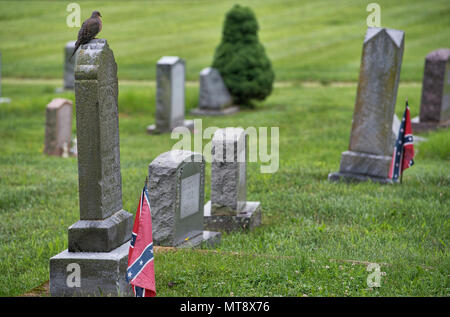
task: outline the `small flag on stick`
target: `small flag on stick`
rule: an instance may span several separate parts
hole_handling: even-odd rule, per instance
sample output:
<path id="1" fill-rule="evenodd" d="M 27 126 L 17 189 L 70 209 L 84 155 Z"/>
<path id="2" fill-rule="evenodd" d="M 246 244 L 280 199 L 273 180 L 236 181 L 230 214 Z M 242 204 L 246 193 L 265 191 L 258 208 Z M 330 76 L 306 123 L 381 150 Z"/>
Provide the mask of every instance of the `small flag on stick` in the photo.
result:
<path id="1" fill-rule="evenodd" d="M 396 182 L 400 177 L 400 184 L 402 181 L 402 177 L 403 171 L 413 165 L 414 163 L 413 159 L 414 155 L 413 136 L 412 132 L 410 116 L 410 112 L 407 99 L 406 102 L 406 106 L 399 130 L 398 136 L 396 142 L 393 154 L 389 174 L 389 178 Z"/>
<path id="2" fill-rule="evenodd" d="M 128 256 L 127 281 L 132 285 L 134 293 L 136 297 L 152 297 L 156 296 L 154 265 L 151 212 L 147 188 L 147 179 L 141 194 L 135 218 Z"/>

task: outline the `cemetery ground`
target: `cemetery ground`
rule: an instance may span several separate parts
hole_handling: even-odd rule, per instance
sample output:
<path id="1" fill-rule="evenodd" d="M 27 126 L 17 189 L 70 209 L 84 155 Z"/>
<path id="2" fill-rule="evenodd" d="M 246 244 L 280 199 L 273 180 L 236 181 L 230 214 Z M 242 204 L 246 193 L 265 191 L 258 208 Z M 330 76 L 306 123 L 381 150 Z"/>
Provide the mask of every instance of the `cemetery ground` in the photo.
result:
<path id="1" fill-rule="evenodd" d="M 338 170 L 342 152 L 348 148 L 360 64 L 361 46 L 366 29 L 366 1 L 292 1 L 259 0 L 238 2 L 252 7 L 260 25 L 260 39 L 272 61 L 276 77 L 275 88 L 271 96 L 252 110 L 244 110 L 229 117 L 203 117 L 203 127 L 280 127 L 280 169 L 274 174 L 260 174 L 261 162 L 247 164 L 247 200 L 262 202 L 262 226 L 248 233 L 223 234 L 221 246 L 211 251 L 157 250 L 155 258 L 157 296 L 449 296 L 450 191 L 450 129 L 421 134 L 429 140 L 416 145 L 415 165 L 405 171 L 402 185 L 329 183 L 327 175 Z M 2 96 L 12 98 L 11 104 L 0 104 L 0 296 L 19 296 L 31 292 L 35 295 L 49 296 L 44 286 L 49 278 L 49 258 L 67 248 L 67 228 L 79 219 L 77 159 L 72 157 L 66 159 L 44 156 L 45 107 L 55 96 L 74 100 L 74 93 L 54 94 L 62 82 L 63 48 L 67 41 L 74 40 L 78 31 L 62 25 L 67 15 L 65 2 L 0 1 L 0 30 L 2 61 Z M 224 15 L 237 0 L 214 2 L 171 1 L 169 6 L 162 2 L 129 1 L 125 2 L 82 1 L 82 18 L 95 9 L 100 9 L 105 25 L 98 37 L 107 39 L 118 63 L 121 171 L 124 209 L 134 214 L 149 164 L 158 155 L 169 150 L 179 140 L 171 140 L 169 135 L 148 135 L 144 129 L 155 121 L 155 65 L 160 56 L 176 55 L 186 59 L 186 119 L 193 119 L 188 112 L 198 106 L 198 72 L 211 63 L 215 47 L 220 41 Z M 419 114 L 424 57 L 433 49 L 448 46 L 450 8 L 447 1 L 381 1 L 383 27 L 405 30 L 405 48 L 395 114 L 402 117 L 405 97 L 409 99 L 412 118 Z M 369 262 L 381 264 L 381 287 L 370 289 L 367 284 Z M 210 164 L 206 165 L 205 203 L 210 199 Z M 75 136 L 75 110 L 72 123 Z"/>
<path id="2" fill-rule="evenodd" d="M 263 224 L 252 232 L 225 234 L 218 249 L 203 251 L 177 250 L 156 251 L 155 270 L 158 296 L 445 296 L 449 295 L 449 254 L 450 164 L 450 130 L 442 130 L 425 134 L 427 142 L 416 145 L 415 166 L 405 171 L 403 185 L 381 185 L 368 182 L 359 184 L 329 183 L 327 174 L 338 169 L 341 154 L 348 146 L 356 87 L 356 83 L 343 85 L 317 85 L 277 84 L 272 95 L 255 109 L 220 118 L 209 117 L 203 118 L 203 126 L 280 127 L 280 168 L 275 174 L 261 174 L 259 168 L 262 162 L 248 163 L 248 200 L 261 201 L 263 210 Z M 49 258 L 67 248 L 67 228 L 79 219 L 77 158 L 48 157 L 43 154 L 45 115 L 45 106 L 52 100 L 57 83 L 21 83 L 5 80 L 3 84 L 4 91 L 13 101 L 0 107 L 0 255 L 0 296 L 14 296 L 24 294 L 48 281 Z M 121 161 L 124 209 L 134 214 L 149 164 L 159 154 L 169 150 L 178 141 L 170 139 L 170 135 L 147 135 L 145 127 L 154 120 L 155 87 L 151 82 L 137 83 L 120 83 L 119 97 Z M 398 116 L 402 115 L 404 99 L 408 96 L 413 117 L 418 115 L 421 87 L 420 83 L 400 83 L 396 112 Z M 367 262 L 381 263 L 381 287 L 370 289 L 367 285 Z M 186 113 L 197 106 L 198 86 L 191 83 L 186 88 Z M 210 197 L 210 164 L 206 165 L 206 202 Z M 60 96 L 74 101 L 74 94 L 69 92 Z M 49 296 L 44 287 L 34 295 Z M 72 129 L 75 136 L 75 116 Z"/>
<path id="3" fill-rule="evenodd" d="M 330 0 L 310 1 L 306 0 L 196 1 L 170 1 L 170 6 L 164 1 L 81 1 L 82 21 L 87 18 L 94 9 L 102 13 L 104 26 L 98 37 L 107 39 L 114 53 L 118 68 L 118 79 L 142 80 L 155 79 L 156 61 L 163 56 L 177 55 L 185 59 L 187 80 L 198 80 L 198 72 L 211 64 L 215 48 L 220 42 L 225 13 L 237 2 L 252 8 L 258 20 L 260 42 L 264 45 L 273 65 L 277 81 L 296 80 L 337 81 L 358 81 L 362 40 L 366 31 L 367 3 L 359 0 L 335 1 Z M 68 40 L 75 40 L 79 28 L 70 28 L 65 25 L 67 14 L 65 1 L 0 1 L 0 35 L 3 60 L 1 76 L 20 78 L 62 78 L 61 70 L 63 63 L 63 47 Z M 422 1 L 418 0 L 376 0 L 382 9 L 382 26 L 406 31 L 405 46 L 401 74 L 401 81 L 422 81 L 424 57 L 433 49 L 446 46 L 448 39 L 450 11 L 447 0 Z"/>

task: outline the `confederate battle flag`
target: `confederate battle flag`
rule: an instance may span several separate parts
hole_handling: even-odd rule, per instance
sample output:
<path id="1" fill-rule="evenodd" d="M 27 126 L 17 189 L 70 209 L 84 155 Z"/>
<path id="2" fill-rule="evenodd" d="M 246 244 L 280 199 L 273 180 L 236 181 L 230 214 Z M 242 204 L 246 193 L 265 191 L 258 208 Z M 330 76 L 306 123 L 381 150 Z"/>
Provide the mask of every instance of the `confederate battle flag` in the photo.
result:
<path id="1" fill-rule="evenodd" d="M 401 123 L 399 131 L 397 140 L 395 146 L 388 177 L 397 182 L 403 171 L 414 164 L 413 158 L 414 156 L 414 152 L 413 139 L 408 101 L 406 101 L 406 106 L 404 114 Z"/>
<path id="2" fill-rule="evenodd" d="M 151 213 L 147 189 L 147 181 L 141 194 L 137 210 L 130 244 L 128 257 L 127 280 L 132 286 L 136 297 L 152 297 L 156 296 L 154 265 L 152 230 L 152 224 Z"/>

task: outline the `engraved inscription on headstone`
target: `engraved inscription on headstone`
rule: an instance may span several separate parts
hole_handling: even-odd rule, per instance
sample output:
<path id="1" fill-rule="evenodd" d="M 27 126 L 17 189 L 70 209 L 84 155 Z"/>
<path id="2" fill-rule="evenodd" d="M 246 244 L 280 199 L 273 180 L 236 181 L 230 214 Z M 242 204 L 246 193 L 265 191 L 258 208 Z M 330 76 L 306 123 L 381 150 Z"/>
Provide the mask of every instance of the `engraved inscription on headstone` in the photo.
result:
<path id="1" fill-rule="evenodd" d="M 200 196 L 199 192 L 200 184 L 200 173 L 198 173 L 181 180 L 181 191 L 180 214 L 180 218 L 183 219 L 195 213 L 199 212 L 199 200 L 195 198 Z"/>

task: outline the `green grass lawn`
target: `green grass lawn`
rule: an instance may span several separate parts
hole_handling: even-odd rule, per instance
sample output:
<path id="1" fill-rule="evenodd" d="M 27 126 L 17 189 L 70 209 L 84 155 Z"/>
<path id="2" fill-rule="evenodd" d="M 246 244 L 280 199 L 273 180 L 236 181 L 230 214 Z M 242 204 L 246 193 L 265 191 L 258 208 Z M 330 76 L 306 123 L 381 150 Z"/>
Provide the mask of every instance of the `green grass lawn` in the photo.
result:
<path id="1" fill-rule="evenodd" d="M 321 86 L 310 87 L 293 86 L 275 88 L 272 96 L 253 111 L 243 111 L 233 116 L 203 119 L 203 126 L 280 127 L 280 167 L 276 174 L 259 173 L 260 162 L 248 164 L 248 200 L 261 201 L 263 210 L 263 225 L 249 233 L 224 234 L 218 253 L 182 251 L 157 253 L 155 259 L 157 291 L 160 296 L 385 296 L 449 296 L 450 191 L 450 130 L 427 133 L 428 142 L 415 146 L 418 152 L 414 166 L 405 171 L 403 185 L 353 184 L 337 184 L 326 181 L 328 173 L 338 170 L 341 152 L 347 149 L 351 125 L 356 86 L 344 87 Z M 20 295 L 48 280 L 49 258 L 67 247 L 67 228 L 79 219 L 77 165 L 76 158 L 61 159 L 43 155 L 45 106 L 55 96 L 53 91 L 56 86 L 5 84 L 4 94 L 12 98 L 12 103 L 0 105 L 0 296 Z M 177 140 L 171 140 L 169 135 L 150 136 L 145 133 L 146 126 L 154 122 L 155 87 L 120 85 L 119 99 L 121 159 L 124 208 L 134 214 L 148 165 L 157 155 L 170 149 Z M 401 115 L 404 99 L 408 95 L 413 116 L 417 115 L 420 98 L 420 86 L 399 86 L 397 114 Z M 371 290 L 365 285 L 368 273 L 364 264 L 346 262 L 346 260 L 386 263 L 382 268 L 381 287 Z M 199 87 L 187 87 L 187 110 L 196 107 Z M 210 195 L 210 165 L 206 167 L 206 200 Z M 74 99 L 73 93 L 65 93 L 64 97 Z"/>
<path id="2" fill-rule="evenodd" d="M 158 155 L 169 150 L 179 140 L 172 140 L 169 135 L 148 135 L 145 131 L 147 125 L 155 122 L 155 83 L 140 80 L 155 80 L 155 63 L 163 55 L 177 55 L 187 60 L 186 112 L 196 107 L 198 100 L 198 72 L 211 64 L 214 50 L 220 40 L 224 15 L 236 2 L 253 7 L 260 25 L 260 38 L 272 60 L 277 81 L 272 95 L 253 110 L 245 110 L 232 116 L 203 118 L 203 127 L 280 127 L 280 169 L 274 174 L 260 174 L 261 162 L 248 163 L 248 201 L 262 201 L 263 224 L 252 232 L 225 234 L 217 251 L 203 252 L 184 250 L 157 253 L 155 257 L 157 296 L 450 296 L 450 290 L 450 129 L 423 134 L 429 140 L 416 146 L 415 165 L 405 172 L 402 185 L 382 185 L 370 183 L 346 184 L 327 182 L 327 174 L 338 170 L 341 154 L 348 146 L 363 39 L 366 31 L 366 6 L 370 1 L 279 1 L 273 0 L 233 1 L 80 1 L 83 21 L 96 8 L 103 14 L 104 29 L 98 37 L 107 38 L 117 60 L 120 83 L 119 95 L 121 164 L 124 209 L 134 214 L 149 164 Z M 67 228 L 79 219 L 77 158 L 57 158 L 44 156 L 45 107 L 55 97 L 74 99 L 73 93 L 55 94 L 54 90 L 62 81 L 63 48 L 66 42 L 75 39 L 78 30 L 66 27 L 66 1 L 0 1 L 0 50 L 2 54 L 2 96 L 13 98 L 11 104 L 0 104 L 0 296 L 14 296 L 23 294 L 47 281 L 49 277 L 49 258 L 67 248 Z M 405 47 L 396 113 L 402 115 L 404 100 L 408 97 L 413 118 L 419 114 L 424 58 L 429 51 L 442 47 L 449 47 L 450 21 L 450 5 L 447 1 L 379 0 L 382 26 L 405 30 Z M 382 263 L 381 287 L 373 289 L 367 287 L 366 262 Z M 206 202 L 210 196 L 210 164 L 206 169 Z M 350 81 L 344 85 L 329 81 Z M 36 82 L 19 79 L 35 77 Z M 76 134 L 74 113 L 73 134 Z"/>
<path id="3" fill-rule="evenodd" d="M 77 1 L 81 6 L 82 20 L 87 19 L 95 8 L 102 13 L 104 25 L 99 37 L 106 38 L 113 49 L 119 68 L 119 77 L 123 79 L 155 79 L 155 63 L 163 55 L 175 55 L 186 59 L 188 80 L 198 80 L 199 71 L 211 64 L 214 51 L 220 40 L 225 13 L 236 3 L 251 6 L 257 16 L 260 27 L 259 35 L 273 64 L 277 80 L 315 80 L 324 81 L 335 80 L 342 81 L 357 80 L 362 43 L 366 30 L 367 4 L 374 1 L 350 0 L 343 1 L 323 0 L 283 0 L 262 0 L 242 1 L 234 0 L 214 1 L 194 0 L 168 1 L 141 1 Z M 3 77 L 62 78 L 63 48 L 66 42 L 76 39 L 78 28 L 69 28 L 66 24 L 66 7 L 69 2 L 63 1 L 0 1 L 0 50 L 2 54 Z M 435 49 L 449 46 L 450 20 L 450 5 L 448 0 L 394 0 L 376 0 L 381 7 L 381 26 L 405 31 L 405 49 L 401 77 L 405 81 L 421 81 L 425 55 Z"/>

